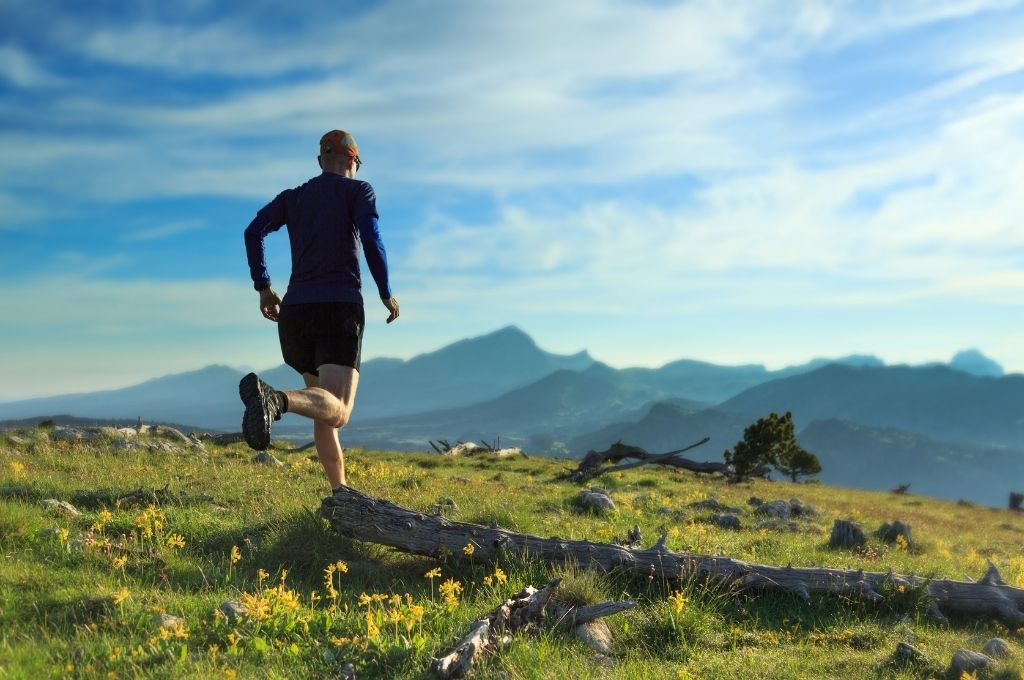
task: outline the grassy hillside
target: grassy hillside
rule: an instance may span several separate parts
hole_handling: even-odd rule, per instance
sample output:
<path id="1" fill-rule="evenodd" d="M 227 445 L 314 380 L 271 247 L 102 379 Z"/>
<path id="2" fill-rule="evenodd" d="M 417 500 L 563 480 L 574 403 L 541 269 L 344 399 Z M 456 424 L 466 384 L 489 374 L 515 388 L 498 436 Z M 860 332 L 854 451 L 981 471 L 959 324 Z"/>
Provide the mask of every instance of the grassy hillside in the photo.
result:
<path id="1" fill-rule="evenodd" d="M 957 648 L 979 649 L 986 639 L 1000 635 L 1018 651 L 1024 634 L 994 622 L 933 623 L 916 594 L 892 590 L 881 604 L 817 597 L 809 604 L 788 596 L 745 597 L 695 582 L 678 592 L 667 584 L 514 560 L 494 566 L 462 556 L 439 562 L 335 536 L 315 514 L 325 490 L 319 466 L 303 453 L 276 452 L 284 466 L 258 465 L 244 446 L 208 447 L 206 452 L 118 449 L 108 439 L 85 444 L 53 441 L 45 429 L 0 433 L 0 677 L 335 678 L 343 661 L 354 664 L 359 678 L 427 678 L 431 655 L 446 654 L 474 619 L 526 584 L 541 585 L 556 573 L 564 575 L 566 593 L 583 602 L 635 597 L 641 606 L 607 620 L 614 636 L 614 658 L 602 659 L 563 629 L 517 639 L 479 667 L 479 678 L 792 678 L 939 677 Z M 724 554 L 762 563 L 829 566 L 978 578 L 991 558 L 1009 582 L 1024 583 L 1024 515 L 917 497 L 773 481 L 731 485 L 718 479 L 643 468 L 598 479 L 619 506 L 610 516 L 580 513 L 574 504 L 580 488 L 554 478 L 570 463 L 540 459 L 481 460 L 354 450 L 348 456 L 350 484 L 366 492 L 428 513 L 441 498 L 451 498 L 460 510 L 453 518 L 539 534 L 610 541 L 637 524 L 650 544 L 663 527 L 670 548 Z M 796 496 L 819 509 L 814 518 L 772 523 L 743 512 L 739 531 L 715 528 L 709 512 L 689 505 L 710 497 L 743 509 L 752 495 L 769 500 Z M 916 545 L 907 549 L 872 539 L 858 551 L 827 549 L 828 531 L 834 519 L 852 517 L 872 531 L 882 522 L 900 518 L 912 524 Z M 900 641 L 910 641 L 928 657 L 922 666 L 898 670 L 885 664 Z M 247 603 L 251 615 L 233 623 L 215 612 L 229 598 Z M 49 497 L 69 501 L 84 513 L 76 518 L 55 514 L 40 503 Z M 983 677 L 1021 677 L 1019 651 Z M 154 619 L 163 613 L 182 619 L 162 628 Z"/>

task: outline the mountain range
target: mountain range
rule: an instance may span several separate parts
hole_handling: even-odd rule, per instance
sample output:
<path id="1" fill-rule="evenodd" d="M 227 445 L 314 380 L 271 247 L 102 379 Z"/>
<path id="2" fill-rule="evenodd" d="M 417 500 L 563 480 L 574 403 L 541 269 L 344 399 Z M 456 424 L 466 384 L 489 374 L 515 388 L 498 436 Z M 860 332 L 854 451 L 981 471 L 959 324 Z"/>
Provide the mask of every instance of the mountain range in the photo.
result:
<path id="1" fill-rule="evenodd" d="M 1024 375 L 1003 375 L 1002 367 L 973 349 L 958 353 L 948 365 L 888 366 L 876 357 L 860 355 L 815 361 L 774 371 L 760 365 L 724 366 L 687 359 L 652 368 L 617 369 L 594 360 L 586 351 L 566 356 L 546 352 L 517 327 L 507 327 L 486 335 L 467 339 L 410 359 L 373 359 L 363 363 L 355 415 L 342 437 L 347 445 L 420 450 L 429 448 L 428 440 L 486 440 L 521 446 L 533 453 L 577 457 L 620 440 L 655 451 L 676 449 L 709 435 L 712 442 L 692 452 L 695 459 L 716 460 L 742 436 L 745 426 L 771 412 L 792 411 L 802 445 L 818 454 L 823 464 L 822 480 L 880 489 L 908 481 L 921 491 L 997 503 L 1024 467 L 1024 413 Z M 62 414 L 99 419 L 123 418 L 184 423 L 200 429 L 238 431 L 241 411 L 236 392 L 242 370 L 218 365 L 162 377 L 122 389 L 0 403 L 0 422 Z M 301 378 L 284 365 L 260 373 L 280 390 L 301 387 Z M 274 429 L 279 436 L 309 439 L 309 423 L 289 414 Z"/>

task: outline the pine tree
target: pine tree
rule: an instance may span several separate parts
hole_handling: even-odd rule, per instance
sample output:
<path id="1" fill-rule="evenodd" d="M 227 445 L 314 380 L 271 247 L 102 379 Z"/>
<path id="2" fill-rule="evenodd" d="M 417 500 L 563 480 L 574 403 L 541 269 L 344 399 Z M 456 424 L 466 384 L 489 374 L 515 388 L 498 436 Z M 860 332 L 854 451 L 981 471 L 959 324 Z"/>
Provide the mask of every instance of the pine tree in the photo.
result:
<path id="1" fill-rule="evenodd" d="M 725 462 L 733 467 L 736 482 L 745 479 L 762 466 L 771 466 L 788 475 L 795 481 L 799 475 L 815 474 L 821 470 L 820 463 L 815 455 L 806 451 L 797 444 L 791 412 L 787 412 L 782 416 L 772 413 L 745 428 L 743 440 L 739 442 L 731 449 L 724 452 Z"/>

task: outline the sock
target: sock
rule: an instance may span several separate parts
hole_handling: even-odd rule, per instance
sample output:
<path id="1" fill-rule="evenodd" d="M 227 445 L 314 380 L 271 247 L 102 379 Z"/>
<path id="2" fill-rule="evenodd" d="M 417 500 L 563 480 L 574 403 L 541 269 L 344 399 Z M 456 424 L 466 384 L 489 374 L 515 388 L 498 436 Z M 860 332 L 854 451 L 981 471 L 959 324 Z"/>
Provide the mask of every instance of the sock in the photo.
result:
<path id="1" fill-rule="evenodd" d="M 278 405 L 281 413 L 287 413 L 289 404 L 288 399 L 286 393 L 282 391 L 275 392 L 277 397 Z"/>

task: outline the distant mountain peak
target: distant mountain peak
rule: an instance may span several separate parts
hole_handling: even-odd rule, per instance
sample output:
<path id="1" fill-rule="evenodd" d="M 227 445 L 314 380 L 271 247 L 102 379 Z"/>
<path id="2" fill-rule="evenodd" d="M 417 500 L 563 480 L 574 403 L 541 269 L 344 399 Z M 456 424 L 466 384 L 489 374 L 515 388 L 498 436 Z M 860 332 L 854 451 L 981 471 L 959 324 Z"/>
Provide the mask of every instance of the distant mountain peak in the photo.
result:
<path id="1" fill-rule="evenodd" d="M 956 353 L 950 362 L 950 367 L 973 375 L 987 377 L 1002 377 L 1004 373 L 1003 366 L 976 349 L 967 349 Z"/>

